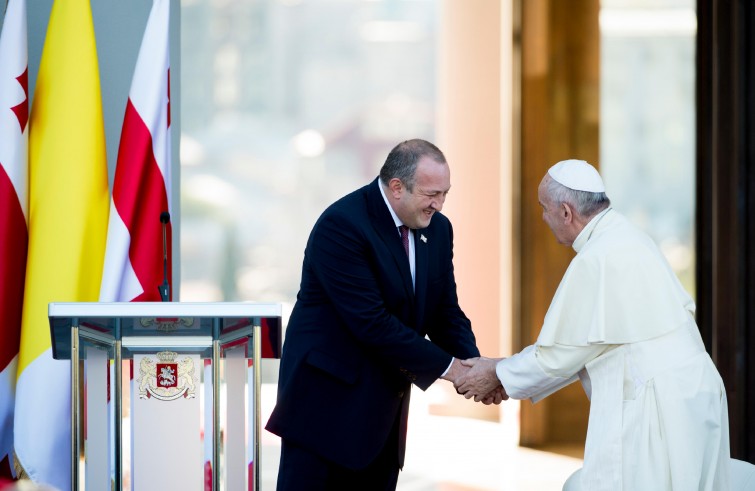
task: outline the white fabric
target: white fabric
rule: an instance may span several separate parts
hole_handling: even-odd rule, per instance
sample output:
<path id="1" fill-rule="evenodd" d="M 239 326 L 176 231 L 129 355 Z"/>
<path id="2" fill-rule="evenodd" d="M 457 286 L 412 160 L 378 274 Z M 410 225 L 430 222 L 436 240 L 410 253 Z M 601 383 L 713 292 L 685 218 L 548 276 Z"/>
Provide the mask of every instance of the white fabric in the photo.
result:
<path id="1" fill-rule="evenodd" d="M 28 406 L 22 405 L 18 408 L 27 408 L 25 412 L 17 410 L 14 428 L 15 435 L 25 435 L 23 443 L 16 438 L 15 451 L 27 474 L 35 482 L 48 484 L 62 490 L 70 489 L 71 477 L 70 457 L 71 405 L 71 369 L 69 360 L 53 360 L 52 350 L 49 348 L 28 365 L 18 378 L 16 389 L 16 400 L 32 402 Z"/>
<path id="2" fill-rule="evenodd" d="M 624 344 L 657 337 L 686 323 L 690 312 L 694 314 L 695 304 L 684 290 L 663 256 L 650 238 L 632 225 L 616 211 L 610 209 L 592 219 L 572 245 L 578 253 L 567 269 L 548 310 L 536 344 L 543 346 L 558 344 L 581 346 L 597 343 L 606 344 Z"/>
<path id="3" fill-rule="evenodd" d="M 570 189 L 595 193 L 600 193 L 605 192 L 605 187 L 601 177 L 595 168 L 584 160 L 571 159 L 559 162 L 553 166 L 548 170 L 548 174 L 557 182 Z"/>
<path id="4" fill-rule="evenodd" d="M 500 381 L 506 381 L 503 385 L 509 397 L 516 399 L 528 399 L 539 400 L 561 388 L 575 381 L 577 377 L 555 377 L 548 374 L 537 361 L 536 347 L 532 344 L 520 352 L 496 364 L 496 373 Z"/>
<path id="5" fill-rule="evenodd" d="M 609 209 L 593 219 L 577 238 L 573 246 L 578 253 L 568 268 L 551 304 L 536 344 L 498 363 L 496 372 L 509 396 L 537 401 L 580 377 L 591 402 L 583 471 L 569 478 L 568 489 L 624 491 L 667 490 L 677 491 L 696 490 L 725 491 L 729 489 L 729 447 L 726 397 L 722 381 L 712 361 L 706 352 L 693 318 L 694 304 L 650 238 L 632 226 L 616 212 Z"/>
<path id="6" fill-rule="evenodd" d="M 28 96 L 18 79 L 28 69 L 27 54 L 27 20 L 25 0 L 13 0 L 6 3 L 7 7 L 0 37 L 0 105 L 3 109 L 0 113 L 0 164 L 12 183 L 27 222 L 28 224 L 28 166 L 27 162 L 28 150 L 28 120 L 22 129 L 19 119 L 14 111 L 8 109 L 24 104 L 29 105 Z"/>
<path id="7" fill-rule="evenodd" d="M 504 363 L 497 363 L 496 370 L 499 379 L 506 382 L 504 386 L 508 395 L 515 399 L 530 399 L 537 402 L 560 389 L 576 381 L 580 376 L 580 371 L 588 361 L 594 359 L 606 351 L 615 348 L 611 345 L 591 345 L 584 347 L 578 347 L 562 345 L 542 346 L 532 345 L 506 359 Z"/>
<path id="8" fill-rule="evenodd" d="M 755 465 L 748 462 L 735 459 L 730 459 L 730 489 L 733 491 L 755 491 Z M 582 469 L 577 469 L 566 481 L 563 486 L 562 491 L 581 491 L 582 488 L 580 484 Z"/>
<path id="9" fill-rule="evenodd" d="M 171 143 L 169 101 L 169 92 L 170 46 L 169 42 L 170 30 L 170 0 L 154 0 L 147 23 L 134 72 L 129 97 L 140 116 L 148 128 L 152 138 L 153 154 L 162 174 L 168 198 L 169 210 L 172 214 L 171 199 L 172 192 L 171 161 Z"/>
<path id="10" fill-rule="evenodd" d="M 105 266 L 103 270 L 99 300 L 103 302 L 109 302 L 130 301 L 143 293 L 143 289 L 135 272 L 129 256 L 129 251 L 131 239 L 128 229 L 118 213 L 114 202 L 111 197 L 108 231 L 106 243 L 106 251 Z"/>
<path id="11" fill-rule="evenodd" d="M 748 462 L 735 459 L 731 459 L 730 463 L 731 471 L 731 489 L 738 491 L 755 491 L 755 465 Z"/>
<path id="12" fill-rule="evenodd" d="M 656 339 L 624 346 L 625 362 L 620 371 L 624 382 L 622 406 L 617 406 L 614 410 L 623 410 L 624 424 L 622 438 L 624 452 L 623 465 L 624 490 L 657 489 L 681 491 L 690 489 L 724 491 L 729 489 L 729 466 L 728 410 L 723 382 L 705 349 L 697 327 L 691 317 L 687 325 Z M 612 418 L 612 412 L 594 415 L 599 419 Z M 592 366 L 587 366 L 594 384 Z M 583 479 L 589 475 L 586 466 Z M 593 386 L 594 398 L 598 394 Z"/>
<path id="13" fill-rule="evenodd" d="M 620 348 L 610 351 L 587 364 L 586 368 L 590 376 L 591 394 L 590 416 L 586 438 L 583 471 L 581 478 L 582 483 L 588 482 L 584 489 L 609 490 L 622 490 L 622 462 L 623 452 L 621 439 L 622 427 L 621 409 L 623 384 L 624 350 Z"/>
<path id="14" fill-rule="evenodd" d="M 0 461 L 8 456 L 12 467 L 14 415 L 15 392 L 18 354 L 0 371 Z"/>
<path id="15" fill-rule="evenodd" d="M 569 477 L 565 482 L 562 488 L 562 491 L 581 491 L 580 484 L 582 469 L 578 469 L 573 473 Z"/>

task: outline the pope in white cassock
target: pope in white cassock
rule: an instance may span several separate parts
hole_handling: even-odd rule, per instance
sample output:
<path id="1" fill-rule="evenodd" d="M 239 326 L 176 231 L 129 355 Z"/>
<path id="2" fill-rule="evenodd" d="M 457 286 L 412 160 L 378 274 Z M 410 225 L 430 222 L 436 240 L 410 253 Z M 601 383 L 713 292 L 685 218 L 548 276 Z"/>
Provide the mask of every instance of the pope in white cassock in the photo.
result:
<path id="1" fill-rule="evenodd" d="M 695 490 L 725 491 L 729 489 L 729 444 L 726 394 L 719 373 L 706 351 L 694 319 L 695 305 L 652 240 L 611 207 L 601 177 L 592 165 L 580 160 L 566 160 L 551 167 L 537 190 L 544 217 L 559 243 L 572 246 L 577 253 L 567 269 L 548 310 L 537 343 L 506 359 L 481 358 L 465 361 L 471 372 L 455 383 L 458 391 L 477 400 L 501 383 L 509 397 L 536 402 L 580 378 L 591 402 L 583 468 L 570 477 L 563 490 L 651 491 L 658 490 L 688 491 Z"/>

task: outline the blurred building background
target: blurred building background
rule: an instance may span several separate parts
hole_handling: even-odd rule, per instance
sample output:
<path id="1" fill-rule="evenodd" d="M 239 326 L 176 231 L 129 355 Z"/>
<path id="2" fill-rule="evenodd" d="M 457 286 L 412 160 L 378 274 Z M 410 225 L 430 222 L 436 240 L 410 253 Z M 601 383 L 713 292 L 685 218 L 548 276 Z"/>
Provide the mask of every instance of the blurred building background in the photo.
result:
<path id="1" fill-rule="evenodd" d="M 600 15 L 600 166 L 614 206 L 653 237 L 690 293 L 695 293 L 694 242 L 695 208 L 695 41 L 697 22 L 694 0 L 665 0 L 649 2 L 633 0 L 602 0 Z"/>
<path id="2" fill-rule="evenodd" d="M 303 249 L 311 226 L 327 204 L 374 178 L 387 153 L 397 142 L 414 136 L 434 140 L 436 114 L 438 2 L 426 1 L 397 2 L 248 0 L 244 1 L 188 0 L 182 2 L 183 99 L 185 106 L 181 139 L 182 183 L 182 300 L 248 300 L 293 303 L 297 291 Z"/>

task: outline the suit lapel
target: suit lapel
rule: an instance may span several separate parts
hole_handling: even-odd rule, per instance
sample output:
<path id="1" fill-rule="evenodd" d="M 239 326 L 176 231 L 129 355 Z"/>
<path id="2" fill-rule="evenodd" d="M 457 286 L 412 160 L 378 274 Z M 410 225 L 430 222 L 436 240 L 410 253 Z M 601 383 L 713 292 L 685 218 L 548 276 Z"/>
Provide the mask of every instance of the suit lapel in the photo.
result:
<path id="1" fill-rule="evenodd" d="M 409 262 L 403 247 L 398 230 L 388 209 L 378 187 L 377 179 L 368 186 L 368 196 L 369 210 L 374 227 L 380 237 L 393 257 L 409 297 L 414 299 L 414 286 L 413 288 Z"/>

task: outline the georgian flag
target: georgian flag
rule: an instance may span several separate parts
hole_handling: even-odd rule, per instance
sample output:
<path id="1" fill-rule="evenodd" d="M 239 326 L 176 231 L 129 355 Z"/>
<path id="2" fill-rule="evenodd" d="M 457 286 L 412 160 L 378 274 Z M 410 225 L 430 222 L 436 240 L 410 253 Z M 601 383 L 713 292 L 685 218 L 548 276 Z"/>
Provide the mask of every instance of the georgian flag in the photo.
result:
<path id="1" fill-rule="evenodd" d="M 163 282 L 163 237 L 161 213 L 170 212 L 171 180 L 171 161 L 169 67 L 169 24 L 170 0 L 154 0 L 138 56 L 124 118 L 113 186 L 105 261 L 99 301 L 160 301 L 158 286 Z M 170 284 L 172 229 L 169 222 L 166 227 L 168 259 L 168 280 Z"/>
<path id="2" fill-rule="evenodd" d="M 28 237 L 28 119 L 29 113 L 26 8 L 25 0 L 9 0 L 0 38 L 0 477 L 13 477 L 13 424 L 17 363 L 20 337 Z"/>

